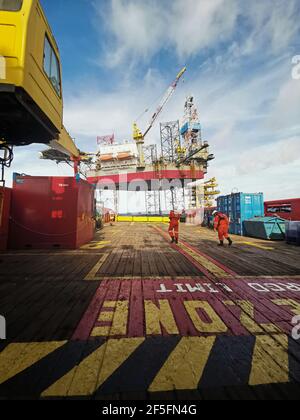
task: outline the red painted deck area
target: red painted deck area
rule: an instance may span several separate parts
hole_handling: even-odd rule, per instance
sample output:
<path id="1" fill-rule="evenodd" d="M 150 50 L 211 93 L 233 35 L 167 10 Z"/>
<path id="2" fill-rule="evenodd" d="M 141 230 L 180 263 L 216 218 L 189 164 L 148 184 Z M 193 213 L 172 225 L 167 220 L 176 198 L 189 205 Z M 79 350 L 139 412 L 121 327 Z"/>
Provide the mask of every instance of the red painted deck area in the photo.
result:
<path id="1" fill-rule="evenodd" d="M 6 318 L 7 340 L 0 341 L 0 399 L 13 398 L 60 398 L 133 399 L 137 398 L 164 399 L 266 399 L 300 399 L 300 342 L 292 334 L 300 330 L 291 320 L 300 313 L 300 248 L 246 238 L 236 238 L 233 248 L 218 249 L 216 235 L 209 230 L 181 225 L 181 242 L 177 245 L 171 245 L 167 236 L 167 226 L 133 223 L 123 223 L 100 231 L 93 242 L 77 251 L 24 251 L 0 253 L 0 314 Z"/>

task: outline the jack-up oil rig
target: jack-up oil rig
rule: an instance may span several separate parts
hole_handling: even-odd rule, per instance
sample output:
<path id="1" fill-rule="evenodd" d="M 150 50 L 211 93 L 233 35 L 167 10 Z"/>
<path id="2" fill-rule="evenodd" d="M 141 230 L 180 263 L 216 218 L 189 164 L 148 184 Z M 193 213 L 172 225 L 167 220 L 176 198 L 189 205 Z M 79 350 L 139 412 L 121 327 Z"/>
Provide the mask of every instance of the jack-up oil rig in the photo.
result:
<path id="1" fill-rule="evenodd" d="M 145 145 L 145 139 L 154 125 L 165 106 L 172 96 L 179 82 L 187 69 L 183 68 L 169 87 L 144 132 L 138 128 L 137 123 L 133 124 L 133 140 L 120 144 L 115 143 L 114 136 L 105 136 L 98 139 L 99 149 L 96 156 L 95 169 L 88 171 L 88 180 L 100 189 L 114 189 L 116 197 L 114 202 L 118 203 L 118 191 L 130 188 L 131 192 L 145 189 L 147 214 L 162 214 L 160 194 L 168 195 L 166 200 L 170 208 L 193 209 L 204 207 L 205 203 L 204 185 L 202 181 L 207 172 L 208 162 L 215 158 L 209 151 L 209 143 L 203 140 L 199 115 L 193 96 L 188 96 L 185 103 L 183 120 L 165 122 L 160 124 L 160 145 L 156 144 Z M 114 208 L 117 213 L 118 208 Z"/>

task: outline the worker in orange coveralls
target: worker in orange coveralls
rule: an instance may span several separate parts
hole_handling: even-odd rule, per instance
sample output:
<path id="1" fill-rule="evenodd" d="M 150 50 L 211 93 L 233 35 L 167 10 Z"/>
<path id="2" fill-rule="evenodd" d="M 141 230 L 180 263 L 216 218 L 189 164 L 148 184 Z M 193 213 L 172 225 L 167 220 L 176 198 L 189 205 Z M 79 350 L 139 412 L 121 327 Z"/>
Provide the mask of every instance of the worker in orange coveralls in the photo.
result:
<path id="1" fill-rule="evenodd" d="M 171 243 L 175 243 L 178 244 L 179 238 L 179 223 L 181 215 L 175 210 L 172 210 L 170 213 L 169 217 L 170 221 L 169 228 L 169 232 L 171 239 Z"/>
<path id="2" fill-rule="evenodd" d="M 224 246 L 224 239 L 228 240 L 229 246 L 232 246 L 233 242 L 229 236 L 229 220 L 228 216 L 220 212 L 215 211 L 213 212 L 214 220 L 214 228 L 218 233 L 219 238 L 220 242 L 218 246 Z"/>

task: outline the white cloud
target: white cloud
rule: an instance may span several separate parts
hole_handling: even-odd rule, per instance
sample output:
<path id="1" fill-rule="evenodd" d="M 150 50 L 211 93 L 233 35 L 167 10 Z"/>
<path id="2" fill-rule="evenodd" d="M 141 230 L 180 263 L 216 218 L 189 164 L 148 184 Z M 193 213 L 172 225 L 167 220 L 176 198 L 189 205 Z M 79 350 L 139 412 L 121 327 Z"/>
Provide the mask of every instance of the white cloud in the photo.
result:
<path id="1" fill-rule="evenodd" d="M 231 45 L 228 50 L 232 58 L 247 55 L 251 55 L 258 51 L 262 52 L 266 55 L 275 54 L 284 51 L 299 32 L 300 26 L 299 17 L 299 2 L 295 0 L 270 0 L 245 2 L 240 0 L 167 0 L 162 1 L 154 0 L 143 2 L 136 0 L 112 0 L 109 7 L 103 9 L 103 1 L 95 0 L 94 5 L 102 25 L 106 27 L 107 35 L 104 40 L 101 31 L 101 41 L 106 52 L 106 56 L 99 61 L 112 68 L 129 62 L 129 66 L 137 64 L 140 60 L 149 63 L 154 55 L 169 48 L 174 50 L 180 60 L 186 60 L 207 48 L 215 49 L 227 42 Z"/>
<path id="2" fill-rule="evenodd" d="M 250 54 L 256 51 L 260 48 L 266 48 L 265 53 L 268 54 L 268 48 L 275 54 L 282 51 L 288 47 L 299 31 L 300 26 L 299 19 L 299 2 L 296 0 L 281 1 L 283 0 L 268 0 L 266 1 L 257 1 L 247 2 L 244 8 L 244 15 L 248 20 L 252 28 L 251 34 L 248 38 L 243 47 L 243 53 Z"/>
<path id="3" fill-rule="evenodd" d="M 232 35 L 236 22 L 238 14 L 238 6 L 236 0 L 204 0 L 200 1 L 190 0 L 177 0 L 172 3 L 170 18 L 170 29 L 167 33 L 175 47 L 180 57 L 188 57 L 198 52 L 204 48 L 213 46 L 225 41 Z"/>
<path id="4" fill-rule="evenodd" d="M 103 7 L 103 2 L 99 1 L 95 2 L 95 6 L 101 20 L 108 30 L 112 40 L 108 47 L 105 60 L 108 67 L 115 67 L 128 60 L 140 58 L 145 59 L 153 54 L 157 49 L 162 47 L 161 42 L 165 31 L 163 15 L 165 13 L 163 8 L 156 2 L 150 2 L 150 3 L 133 0 L 129 1 L 125 0 L 111 0 L 111 6 L 108 10 Z"/>
<path id="5" fill-rule="evenodd" d="M 218 179 L 222 194 L 230 194 L 234 189 L 245 193 L 254 192 L 263 192 L 266 200 L 292 198 L 298 198 L 300 190 L 300 177 L 298 176 L 300 168 L 299 137 L 284 140 L 274 144 L 251 149 L 240 155 L 231 150 L 231 154 L 221 155 L 217 155 L 217 159 L 211 164 L 209 172 L 210 177 L 214 176 Z"/>
<path id="6" fill-rule="evenodd" d="M 251 149 L 251 148 L 238 157 L 236 167 L 237 175 L 252 174 L 260 173 L 262 175 L 264 171 L 275 166 L 278 167 L 283 165 L 288 170 L 288 166 L 298 162 L 300 170 L 300 135 L 298 136 L 282 140 L 273 144 L 265 145 Z"/>
<path id="7" fill-rule="evenodd" d="M 61 177 L 68 176 L 73 176 L 74 172 L 72 168 L 67 165 L 58 165 L 54 162 L 41 160 L 39 158 L 39 152 L 47 148 L 43 145 L 32 145 L 24 147 L 16 147 L 14 150 L 14 159 L 12 165 L 10 169 L 6 169 L 5 174 L 6 184 L 8 187 L 12 187 L 13 175 L 14 172 L 18 173 L 25 174 L 32 176 L 57 176 Z"/>
<path id="8" fill-rule="evenodd" d="M 143 130 L 150 119 L 151 113 L 154 110 L 159 98 L 168 85 L 168 82 L 164 81 L 158 72 L 150 69 L 148 70 L 143 79 L 124 83 L 120 83 L 114 91 L 106 92 L 100 89 L 96 90 L 93 86 L 85 88 L 81 90 L 79 85 L 80 94 L 76 96 L 71 95 L 66 97 L 64 118 L 66 127 L 72 127 L 72 132 L 79 142 L 79 147 L 82 149 L 89 147 L 94 146 L 97 136 L 109 134 L 115 132 L 116 136 L 119 141 L 126 140 L 132 138 L 132 127 L 137 118 L 152 104 L 152 108 L 138 122 Z M 82 142 L 83 137 L 86 141 Z M 89 146 L 86 144 L 89 140 Z"/>
<path id="9" fill-rule="evenodd" d="M 268 124 L 270 128 L 273 127 L 277 129 L 296 129 L 300 130 L 300 80 L 294 80 L 291 78 L 287 82 L 283 84 L 279 91 L 278 96 L 272 107 L 271 114 Z"/>
<path id="10" fill-rule="evenodd" d="M 112 0 L 109 8 L 103 9 L 102 1 L 95 1 L 94 4 L 99 17 L 107 30 L 108 42 L 105 38 L 106 48 L 106 57 L 101 59 L 101 63 L 105 62 L 108 67 L 115 67 L 123 63 L 137 63 L 139 59 L 149 62 L 156 53 L 169 47 L 174 49 L 181 59 L 186 59 L 191 55 L 197 53 L 199 49 L 209 47 L 216 43 L 227 40 L 233 32 L 238 14 L 237 0 L 185 0 L 163 1 L 153 0 L 149 2 L 142 2 L 138 0 Z"/>

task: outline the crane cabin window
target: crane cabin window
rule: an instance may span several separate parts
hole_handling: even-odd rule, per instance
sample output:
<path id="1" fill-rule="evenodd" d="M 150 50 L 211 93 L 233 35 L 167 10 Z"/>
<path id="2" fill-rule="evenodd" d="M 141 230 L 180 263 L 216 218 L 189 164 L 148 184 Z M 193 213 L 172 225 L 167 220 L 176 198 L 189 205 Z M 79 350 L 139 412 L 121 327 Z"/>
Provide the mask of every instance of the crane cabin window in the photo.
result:
<path id="1" fill-rule="evenodd" d="M 51 45 L 47 36 L 45 37 L 44 54 L 44 70 L 50 81 L 53 87 L 58 95 L 61 96 L 61 86 L 60 69 L 58 59 Z"/>
<path id="2" fill-rule="evenodd" d="M 17 11 L 21 10 L 22 6 L 23 0 L 0 0 L 0 10 L 9 11 Z"/>

